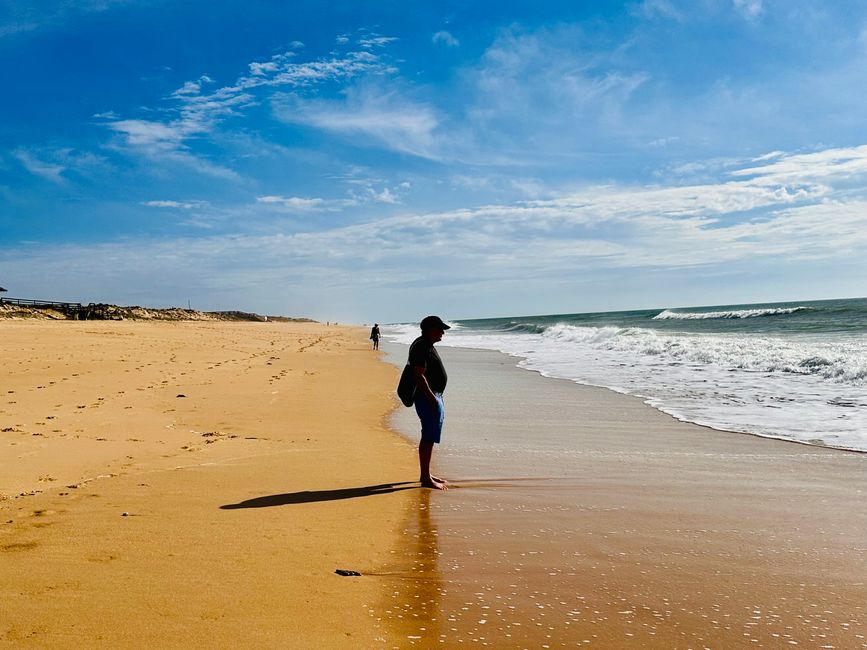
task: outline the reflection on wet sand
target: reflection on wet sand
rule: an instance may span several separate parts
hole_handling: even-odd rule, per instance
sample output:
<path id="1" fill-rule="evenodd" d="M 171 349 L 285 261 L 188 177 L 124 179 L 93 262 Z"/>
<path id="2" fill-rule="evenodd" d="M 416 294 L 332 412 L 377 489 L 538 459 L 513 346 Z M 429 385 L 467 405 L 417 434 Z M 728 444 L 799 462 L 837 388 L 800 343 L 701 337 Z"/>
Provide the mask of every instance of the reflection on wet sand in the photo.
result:
<path id="1" fill-rule="evenodd" d="M 393 587 L 389 597 L 373 614 L 401 639 L 399 647 L 415 646 L 426 647 L 441 643 L 439 613 L 441 609 L 441 597 L 445 592 L 438 568 L 439 551 L 437 530 L 431 515 L 431 489 L 421 489 L 416 492 L 417 498 L 412 499 L 411 507 L 416 512 L 408 517 L 404 535 L 407 542 L 390 570 L 381 575 L 385 579 L 393 579 Z"/>
<path id="2" fill-rule="evenodd" d="M 865 456 L 712 431 L 680 422 L 615 393 L 551 380 L 513 367 L 514 361 L 495 354 L 446 348 L 450 379 L 449 438 L 436 457 L 452 489 L 430 495 L 431 541 L 426 568 L 438 570 L 432 599 L 429 584 L 411 583 L 412 591 L 394 602 L 427 602 L 425 631 L 407 627 L 399 647 L 600 648 L 867 648 L 867 555 L 864 551 Z M 409 410 L 397 412 L 403 432 L 416 432 L 416 415 Z M 414 557 L 403 569 L 426 557 L 419 531 L 413 531 Z"/>
<path id="3" fill-rule="evenodd" d="M 840 581 L 829 591 L 820 583 L 797 583 L 800 574 L 777 573 L 767 567 L 778 563 L 762 544 L 763 531 L 756 531 L 745 546 L 732 547 L 727 538 L 736 531 L 711 528 L 696 514 L 689 520 L 618 504 L 618 494 L 592 492 L 578 480 L 521 480 L 504 478 L 452 482 L 455 489 L 443 494 L 420 489 L 406 528 L 407 549 L 394 566 L 394 589 L 377 615 L 398 637 L 391 647 L 444 648 L 477 647 L 606 648 L 705 647 L 788 647 L 804 641 L 815 647 L 865 647 L 861 620 L 863 585 Z M 638 492 L 627 495 L 629 503 L 642 503 Z M 836 606 L 851 615 L 837 615 Z M 751 578 L 762 573 L 762 584 Z"/>

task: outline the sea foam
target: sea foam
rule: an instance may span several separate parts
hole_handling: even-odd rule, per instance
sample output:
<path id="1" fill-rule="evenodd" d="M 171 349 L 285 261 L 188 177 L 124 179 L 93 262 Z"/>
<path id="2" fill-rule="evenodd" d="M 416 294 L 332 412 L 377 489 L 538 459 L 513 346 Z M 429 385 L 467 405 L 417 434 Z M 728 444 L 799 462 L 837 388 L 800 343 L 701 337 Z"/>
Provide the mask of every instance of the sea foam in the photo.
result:
<path id="1" fill-rule="evenodd" d="M 768 308 L 722 311 L 698 312 L 678 312 L 666 309 L 652 318 L 656 320 L 694 320 L 717 319 L 736 319 L 786 315 L 801 311 L 806 308 L 798 306 L 789 308 Z"/>
<path id="2" fill-rule="evenodd" d="M 758 333 L 716 334 L 665 332 L 642 327 L 584 326 L 556 323 L 535 332 L 533 326 L 509 331 L 476 330 L 450 331 L 440 345 L 497 350 L 519 358 L 518 365 L 548 376 L 599 386 L 644 398 L 649 404 L 677 418 L 715 428 L 803 442 L 867 451 L 867 397 L 863 396 L 867 372 L 867 341 L 863 337 L 825 334 L 778 337 Z M 408 343 L 416 336 L 404 328 L 388 328 L 391 340 Z"/>

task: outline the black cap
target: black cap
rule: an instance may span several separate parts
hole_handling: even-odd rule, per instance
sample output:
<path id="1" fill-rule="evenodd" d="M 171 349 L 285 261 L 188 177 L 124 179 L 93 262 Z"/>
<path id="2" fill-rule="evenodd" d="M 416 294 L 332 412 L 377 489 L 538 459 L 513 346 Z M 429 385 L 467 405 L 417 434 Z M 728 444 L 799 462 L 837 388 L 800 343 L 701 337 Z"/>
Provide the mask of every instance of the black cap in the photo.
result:
<path id="1" fill-rule="evenodd" d="M 441 329 L 444 331 L 450 329 L 450 326 L 443 322 L 442 319 L 434 315 L 430 315 L 421 320 L 420 327 L 423 332 L 435 328 Z"/>

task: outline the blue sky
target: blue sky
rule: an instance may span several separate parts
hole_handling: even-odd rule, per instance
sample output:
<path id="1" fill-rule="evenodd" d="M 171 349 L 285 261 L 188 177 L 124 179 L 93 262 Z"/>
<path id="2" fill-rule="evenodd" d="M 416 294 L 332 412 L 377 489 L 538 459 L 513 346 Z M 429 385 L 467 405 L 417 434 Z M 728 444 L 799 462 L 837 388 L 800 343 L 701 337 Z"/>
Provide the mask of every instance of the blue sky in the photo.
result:
<path id="1" fill-rule="evenodd" d="M 633 2 L 179 2 L 135 0 L 47 0 L 36 4 L 11 0 L 0 13 L 0 281 L 11 296 L 211 309 L 237 309 L 351 322 L 415 320 L 429 312 L 459 318 L 863 296 L 867 266 L 867 4 L 852 2 L 817 3 L 798 0 L 637 0 Z"/>

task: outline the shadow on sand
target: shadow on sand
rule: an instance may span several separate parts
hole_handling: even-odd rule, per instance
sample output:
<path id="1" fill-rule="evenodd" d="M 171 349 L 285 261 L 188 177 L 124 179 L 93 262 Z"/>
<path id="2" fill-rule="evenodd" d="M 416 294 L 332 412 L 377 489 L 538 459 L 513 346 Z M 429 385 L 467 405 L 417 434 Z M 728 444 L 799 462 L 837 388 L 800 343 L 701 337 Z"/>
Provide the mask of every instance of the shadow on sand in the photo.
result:
<path id="1" fill-rule="evenodd" d="M 222 505 L 220 509 L 227 510 L 249 508 L 259 508 L 347 499 L 385 494 L 403 490 L 417 488 L 419 484 L 412 482 L 399 482 L 360 487 L 329 490 L 307 491 L 270 495 L 253 498 L 238 503 Z"/>

